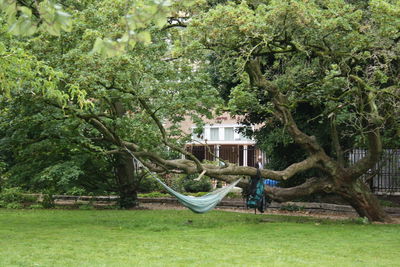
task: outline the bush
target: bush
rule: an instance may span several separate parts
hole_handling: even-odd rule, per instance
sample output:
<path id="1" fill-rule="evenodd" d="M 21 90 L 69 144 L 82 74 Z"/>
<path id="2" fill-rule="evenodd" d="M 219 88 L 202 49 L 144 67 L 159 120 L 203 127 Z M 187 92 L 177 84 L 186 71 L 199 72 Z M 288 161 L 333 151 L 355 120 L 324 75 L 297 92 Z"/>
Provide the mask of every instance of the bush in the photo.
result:
<path id="1" fill-rule="evenodd" d="M 41 203 L 44 208 L 54 208 L 55 206 L 54 200 L 52 195 L 51 193 L 47 193 L 43 195 L 43 199 Z"/>
<path id="2" fill-rule="evenodd" d="M 198 181 L 193 180 L 198 176 L 193 177 L 192 175 L 188 176 L 187 176 L 183 183 L 183 186 L 186 192 L 194 193 L 201 192 L 208 192 L 212 189 L 212 185 L 209 178 L 205 177 Z"/>
<path id="3" fill-rule="evenodd" d="M 28 207 L 31 209 L 43 209 L 44 208 L 42 204 L 33 204 Z"/>
<path id="4" fill-rule="evenodd" d="M 286 204 L 288 205 L 282 205 L 280 208 L 280 210 L 287 211 L 302 211 L 306 208 L 303 206 L 299 206 L 292 204 L 294 205 L 290 204 Z"/>
<path id="5" fill-rule="evenodd" d="M 237 192 L 229 192 L 226 196 L 226 198 L 232 198 L 230 199 L 237 198 L 243 198 L 241 193 Z"/>
<path id="6" fill-rule="evenodd" d="M 142 193 L 148 193 L 162 190 L 162 187 L 154 178 L 150 177 L 144 177 L 141 181 L 139 185 L 139 189 L 138 191 Z"/>
<path id="7" fill-rule="evenodd" d="M 8 209 L 19 209 L 23 208 L 23 205 L 20 203 L 14 202 L 10 202 L 12 203 L 7 203 L 5 207 Z"/>
<path id="8" fill-rule="evenodd" d="M 65 193 L 68 195 L 70 195 L 79 196 L 86 195 L 87 193 L 85 189 L 76 187 L 75 186 L 73 187 Z"/>
<path id="9" fill-rule="evenodd" d="M 171 196 L 170 195 L 166 193 L 158 192 L 149 192 L 151 193 L 139 194 L 138 195 L 139 197 L 148 198 L 166 197 L 167 197 Z"/>
<path id="10" fill-rule="evenodd" d="M 173 176 L 172 181 L 171 188 L 178 192 L 184 192 L 185 190 L 183 185 L 186 178 L 186 176 L 185 175 L 181 175 L 177 174 L 178 175 L 174 175 L 174 178 Z M 166 192 L 164 189 L 163 192 Z"/>
<path id="11" fill-rule="evenodd" d="M 11 188 L 7 188 L 3 189 L 0 193 L 0 200 L 7 204 L 8 203 L 21 203 L 25 201 L 25 198 L 23 193 L 21 189 L 17 187 L 13 187 Z"/>
<path id="12" fill-rule="evenodd" d="M 37 202 L 37 196 L 31 195 L 29 195 L 23 192 L 21 188 L 17 187 L 14 187 L 10 188 L 4 188 L 0 193 L 0 207 L 13 208 L 22 208 L 24 203 L 33 203 Z"/>

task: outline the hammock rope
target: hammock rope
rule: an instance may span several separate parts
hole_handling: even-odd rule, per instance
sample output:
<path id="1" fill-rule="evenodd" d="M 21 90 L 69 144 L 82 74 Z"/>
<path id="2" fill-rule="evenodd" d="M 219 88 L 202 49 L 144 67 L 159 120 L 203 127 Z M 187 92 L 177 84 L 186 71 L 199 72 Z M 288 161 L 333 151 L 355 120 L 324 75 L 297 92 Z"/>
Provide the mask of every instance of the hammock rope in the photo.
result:
<path id="1" fill-rule="evenodd" d="M 196 213 L 204 213 L 210 211 L 240 182 L 241 178 L 236 181 L 228 186 L 218 189 L 203 196 L 199 197 L 187 196 L 180 193 L 174 190 L 167 185 L 163 182 L 157 177 L 144 165 L 143 165 L 129 149 L 125 147 L 126 151 L 131 155 L 136 171 L 138 171 L 140 167 L 146 170 L 150 176 L 154 178 L 158 182 L 172 195 L 175 196 L 180 203 L 191 210 Z M 201 173 L 204 175 L 204 171 Z"/>

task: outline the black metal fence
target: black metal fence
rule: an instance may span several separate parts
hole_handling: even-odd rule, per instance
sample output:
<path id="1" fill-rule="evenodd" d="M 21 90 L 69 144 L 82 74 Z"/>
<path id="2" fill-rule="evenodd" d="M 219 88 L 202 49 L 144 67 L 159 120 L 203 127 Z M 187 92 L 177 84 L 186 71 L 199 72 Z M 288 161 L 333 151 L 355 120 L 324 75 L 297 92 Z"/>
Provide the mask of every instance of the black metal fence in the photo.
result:
<path id="1" fill-rule="evenodd" d="M 395 193 L 400 192 L 400 149 L 385 149 L 383 153 L 379 162 L 363 176 L 364 181 L 368 183 L 372 191 L 376 193 Z M 350 165 L 356 162 L 366 156 L 367 151 L 362 149 L 355 149 L 348 154 Z"/>

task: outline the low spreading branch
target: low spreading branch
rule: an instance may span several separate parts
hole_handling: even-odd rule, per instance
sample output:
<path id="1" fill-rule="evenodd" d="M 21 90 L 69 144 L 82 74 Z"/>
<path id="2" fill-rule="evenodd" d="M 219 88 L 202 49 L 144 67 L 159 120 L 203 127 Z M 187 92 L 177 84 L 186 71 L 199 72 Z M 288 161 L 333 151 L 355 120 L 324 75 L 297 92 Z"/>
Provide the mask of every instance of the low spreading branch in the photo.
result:
<path id="1" fill-rule="evenodd" d="M 283 202 L 292 200 L 296 199 L 300 197 L 308 196 L 311 194 L 324 191 L 325 192 L 330 192 L 332 187 L 331 183 L 328 179 L 314 178 L 307 179 L 304 183 L 298 186 L 293 187 L 289 188 L 284 188 L 272 187 L 266 186 L 265 192 L 274 200 L 279 202 Z"/>

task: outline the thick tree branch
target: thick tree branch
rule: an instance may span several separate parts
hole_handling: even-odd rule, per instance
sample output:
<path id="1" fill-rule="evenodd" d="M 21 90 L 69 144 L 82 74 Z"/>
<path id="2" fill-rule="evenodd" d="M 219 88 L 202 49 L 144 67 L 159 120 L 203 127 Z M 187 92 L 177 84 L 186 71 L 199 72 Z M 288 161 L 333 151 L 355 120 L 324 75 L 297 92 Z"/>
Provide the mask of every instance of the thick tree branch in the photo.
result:
<path id="1" fill-rule="evenodd" d="M 204 169 L 201 163 L 195 156 L 184 149 L 176 145 L 169 142 L 168 137 L 166 131 L 164 127 L 159 119 L 144 100 L 139 97 L 138 98 L 138 99 L 141 105 L 147 112 L 151 117 L 156 124 L 159 129 L 162 136 L 163 143 L 172 149 L 179 152 L 184 155 L 188 157 L 196 164 L 198 173 L 199 172 L 203 172 L 205 170 Z"/>
<path id="2" fill-rule="evenodd" d="M 188 17 L 171 17 L 169 18 L 168 19 L 168 25 L 164 26 L 163 29 L 164 30 L 176 27 L 180 27 L 185 28 L 187 27 L 187 24 L 184 22 L 186 21 L 190 18 Z"/>
<path id="3" fill-rule="evenodd" d="M 332 188 L 332 184 L 326 179 L 316 178 L 311 178 L 306 180 L 306 182 L 298 186 L 293 187 L 289 188 L 282 188 L 265 186 L 265 190 L 266 194 L 274 200 L 279 202 L 283 202 L 293 200 L 297 198 L 305 196 L 309 196 L 310 194 L 324 191 L 326 192 L 330 192 Z"/>
<path id="4" fill-rule="evenodd" d="M 113 143 L 116 144 L 120 143 L 119 138 L 107 127 L 102 123 L 100 119 L 92 117 L 92 118 L 83 117 L 85 120 L 86 121 L 92 125 L 100 132 L 104 135 L 106 139 L 107 139 Z"/>
<path id="5" fill-rule="evenodd" d="M 334 116 L 331 121 L 331 133 L 333 146 L 336 153 L 336 156 L 339 164 L 342 168 L 345 166 L 345 162 L 344 153 L 339 141 L 339 134 L 337 130 L 335 119 Z"/>
<path id="6" fill-rule="evenodd" d="M 287 98 L 282 94 L 276 86 L 265 78 L 261 70 L 261 65 L 258 59 L 253 59 L 248 62 L 246 66 L 246 71 L 249 76 L 251 84 L 267 92 L 271 95 L 273 104 L 280 115 L 278 118 L 285 124 L 286 128 L 296 143 L 303 147 L 308 153 L 313 154 L 323 152 L 323 148 L 321 147 L 313 136 L 309 136 L 304 133 L 298 128 L 296 123 L 290 111 Z"/>
<path id="7" fill-rule="evenodd" d="M 368 92 L 367 98 L 363 96 L 361 105 L 365 107 L 363 111 L 369 118 L 363 122 L 367 130 L 368 148 L 368 152 L 366 156 L 357 162 L 348 169 L 349 174 L 352 179 L 356 179 L 360 176 L 365 173 L 370 169 L 374 167 L 377 162 L 378 162 L 383 150 L 382 145 L 380 134 L 380 130 L 381 122 L 378 110 L 377 109 L 375 101 L 375 94 L 371 88 L 362 79 L 352 74 L 349 78 L 357 83 L 363 91 L 363 93 Z"/>
<path id="8" fill-rule="evenodd" d="M 172 171 L 181 170 L 188 174 L 192 174 L 199 173 L 197 166 L 192 160 L 185 159 L 167 160 L 153 152 L 138 150 L 137 146 L 132 146 L 132 144 L 125 142 L 124 144 L 130 149 L 135 156 L 140 159 L 143 163 L 148 160 L 156 165 L 149 169 L 158 172 L 165 171 L 165 169 Z M 313 155 L 302 161 L 291 165 L 282 171 L 277 171 L 266 169 L 261 170 L 261 176 L 276 180 L 286 180 L 292 177 L 297 173 L 313 168 L 319 168 L 320 166 L 318 162 L 321 156 L 317 155 Z M 232 175 L 235 176 L 255 176 L 257 173 L 257 169 L 253 167 L 239 166 L 232 164 L 228 166 L 218 166 L 210 164 L 202 164 L 202 171 L 206 170 L 206 175 L 217 178 L 219 177 Z M 163 168 L 158 168 L 155 166 L 162 166 Z"/>

